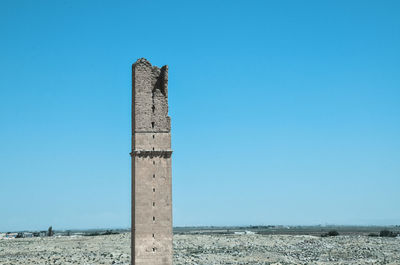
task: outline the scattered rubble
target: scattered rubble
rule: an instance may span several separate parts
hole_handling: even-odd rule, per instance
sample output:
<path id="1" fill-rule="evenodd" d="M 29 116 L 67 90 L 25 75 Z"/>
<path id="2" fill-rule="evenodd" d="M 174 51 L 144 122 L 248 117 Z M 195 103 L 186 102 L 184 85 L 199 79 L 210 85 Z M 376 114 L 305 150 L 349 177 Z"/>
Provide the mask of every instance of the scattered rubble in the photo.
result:
<path id="1" fill-rule="evenodd" d="M 193 264 L 200 265 L 223 264 L 250 264 L 254 265 L 279 264 L 283 265 L 292 264 L 316 264 L 320 265 L 347 264 L 351 265 L 360 264 L 400 264 L 400 237 L 373 237 L 353 235 L 342 235 L 331 237 L 321 237 L 301 235 L 260 235 L 256 234 L 204 235 L 183 234 L 174 236 L 174 265 Z M 19 238 L 12 240 L 0 240 L 0 265 L 7 265 L 34 264 L 38 265 L 53 264 L 84 264 L 88 265 L 103 264 L 111 264 L 130 265 L 130 233 L 120 234 L 102 235 L 94 237 L 76 237 L 70 236 L 35 238 Z"/>

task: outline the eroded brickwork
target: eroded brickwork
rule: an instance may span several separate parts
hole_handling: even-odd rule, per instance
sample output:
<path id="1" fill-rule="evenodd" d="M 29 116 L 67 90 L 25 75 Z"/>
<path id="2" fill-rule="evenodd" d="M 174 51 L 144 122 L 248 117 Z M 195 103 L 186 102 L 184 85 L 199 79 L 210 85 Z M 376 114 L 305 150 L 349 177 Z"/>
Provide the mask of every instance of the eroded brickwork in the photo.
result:
<path id="1" fill-rule="evenodd" d="M 171 167 L 171 149 L 170 118 L 168 114 L 168 66 L 160 68 L 151 65 L 147 60 L 142 58 L 136 61 L 132 66 L 132 93 L 133 97 L 132 106 L 132 226 L 132 265 L 172 265 L 172 212 Z"/>

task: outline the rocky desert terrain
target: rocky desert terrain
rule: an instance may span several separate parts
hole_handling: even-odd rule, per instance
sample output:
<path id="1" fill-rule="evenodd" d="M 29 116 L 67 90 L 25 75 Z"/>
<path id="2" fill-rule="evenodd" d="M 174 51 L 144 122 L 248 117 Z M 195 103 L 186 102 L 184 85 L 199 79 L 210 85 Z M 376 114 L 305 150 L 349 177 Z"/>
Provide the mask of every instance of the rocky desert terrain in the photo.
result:
<path id="1" fill-rule="evenodd" d="M 223 235 L 204 235 L 183 234 L 174 236 L 174 265 L 193 264 L 201 265 L 222 264 L 342 264 L 400 264 L 400 238 L 386 238 L 350 235 L 331 237 L 322 237 L 302 235 Z M 44 264 L 78 264 L 82 265 L 109 264 L 130 264 L 130 233 L 100 236 L 86 236 L 82 237 L 70 236 L 35 238 L 7 239 L 0 240 L 0 264 L 5 265 Z"/>

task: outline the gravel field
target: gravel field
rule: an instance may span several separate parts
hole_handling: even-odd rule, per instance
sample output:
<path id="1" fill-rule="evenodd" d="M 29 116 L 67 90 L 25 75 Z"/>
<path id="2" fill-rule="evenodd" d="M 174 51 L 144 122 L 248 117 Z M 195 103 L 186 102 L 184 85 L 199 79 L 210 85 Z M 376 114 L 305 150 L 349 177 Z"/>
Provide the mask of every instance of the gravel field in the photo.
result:
<path id="1" fill-rule="evenodd" d="M 218 264 L 342 264 L 400 264 L 400 238 L 386 238 L 359 236 L 316 237 L 312 236 L 276 235 L 192 235 L 174 235 L 174 265 L 193 264 L 203 265 Z M 80 264 L 84 265 L 105 264 L 130 264 L 130 233 L 125 234 L 89 237 L 61 237 L 0 240 L 0 264 L 9 265 L 38 264 Z"/>

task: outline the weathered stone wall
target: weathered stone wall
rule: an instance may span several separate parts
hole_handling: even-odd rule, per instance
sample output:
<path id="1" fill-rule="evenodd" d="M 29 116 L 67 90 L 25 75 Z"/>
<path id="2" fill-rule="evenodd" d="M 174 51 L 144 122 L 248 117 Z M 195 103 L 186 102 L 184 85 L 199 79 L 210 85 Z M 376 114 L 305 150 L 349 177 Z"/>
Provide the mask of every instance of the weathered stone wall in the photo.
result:
<path id="1" fill-rule="evenodd" d="M 132 105 L 132 158 L 132 265 L 172 265 L 172 225 L 171 150 L 170 119 L 168 115 L 168 66 L 160 68 L 153 66 L 145 59 L 140 59 L 132 65 L 133 100 Z"/>
<path id="2" fill-rule="evenodd" d="M 152 65 L 146 60 L 142 58 L 137 61 L 133 66 L 133 82 L 134 92 L 133 96 L 134 104 L 134 120 L 135 118 L 134 126 L 135 132 L 170 132 L 170 119 L 168 116 L 168 90 L 167 86 L 168 82 L 168 67 L 164 65 L 161 69 Z M 154 128 L 152 123 L 152 122 L 154 122 Z"/>

